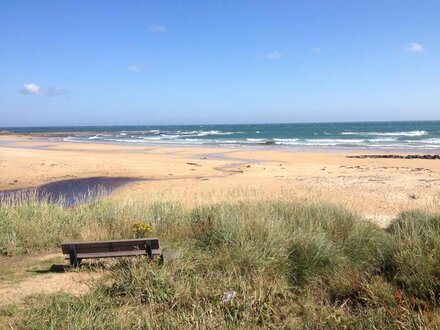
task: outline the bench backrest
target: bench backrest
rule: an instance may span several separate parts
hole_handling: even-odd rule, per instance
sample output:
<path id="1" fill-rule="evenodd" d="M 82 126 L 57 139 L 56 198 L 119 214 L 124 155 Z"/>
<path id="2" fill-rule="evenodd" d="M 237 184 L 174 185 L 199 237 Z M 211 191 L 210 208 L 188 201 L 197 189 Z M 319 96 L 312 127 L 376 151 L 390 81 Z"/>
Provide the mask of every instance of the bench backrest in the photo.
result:
<path id="1" fill-rule="evenodd" d="M 151 248 L 151 250 L 156 250 L 160 248 L 159 238 L 143 238 L 141 239 L 118 240 L 102 241 L 78 242 L 69 242 L 61 244 L 62 252 L 65 254 L 69 254 L 69 250 L 70 246 L 74 245 L 77 253 L 83 253 L 106 252 L 118 252 L 140 250 L 146 250 L 146 246 L 149 245 Z"/>

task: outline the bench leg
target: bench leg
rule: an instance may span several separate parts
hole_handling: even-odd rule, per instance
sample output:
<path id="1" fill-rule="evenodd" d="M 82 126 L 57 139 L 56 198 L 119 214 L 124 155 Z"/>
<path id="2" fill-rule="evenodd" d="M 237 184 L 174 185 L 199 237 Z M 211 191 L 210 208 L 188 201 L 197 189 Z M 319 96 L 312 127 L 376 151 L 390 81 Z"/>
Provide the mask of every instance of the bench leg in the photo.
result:
<path id="1" fill-rule="evenodd" d="M 148 241 L 146 243 L 146 253 L 148 257 L 152 258 L 152 252 L 151 243 L 152 242 Z"/>
<path id="2" fill-rule="evenodd" d="M 163 265 L 164 261 L 163 253 L 161 254 L 160 255 L 158 261 L 159 265 Z"/>
<path id="3" fill-rule="evenodd" d="M 81 259 L 77 258 L 76 246 L 75 245 L 71 245 L 70 247 L 69 245 L 69 257 L 71 266 L 76 267 L 77 267 L 80 265 L 81 261 Z"/>

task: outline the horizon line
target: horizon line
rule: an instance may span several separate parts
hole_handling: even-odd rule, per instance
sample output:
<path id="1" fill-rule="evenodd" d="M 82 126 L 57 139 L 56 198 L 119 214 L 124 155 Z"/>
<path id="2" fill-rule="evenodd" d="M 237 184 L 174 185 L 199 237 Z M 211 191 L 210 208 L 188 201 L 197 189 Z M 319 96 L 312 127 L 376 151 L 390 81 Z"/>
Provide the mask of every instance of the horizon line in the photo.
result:
<path id="1" fill-rule="evenodd" d="M 353 124 L 360 123 L 389 123 L 424 122 L 440 122 L 440 119 L 431 120 L 429 119 L 423 119 L 421 120 L 378 120 L 356 121 L 332 121 L 310 122 L 276 122 L 254 123 L 236 123 L 230 124 L 224 123 L 212 124 L 214 123 L 196 124 L 129 124 L 95 125 L 63 125 L 41 126 L 8 126 L 0 127 L 1 130 L 24 128 L 63 128 L 86 127 L 119 127 L 142 126 L 225 126 L 230 125 L 228 126 L 251 125 L 287 125 L 291 124 L 295 125 L 304 124 L 335 124 L 344 123 L 348 124 L 353 123 Z"/>

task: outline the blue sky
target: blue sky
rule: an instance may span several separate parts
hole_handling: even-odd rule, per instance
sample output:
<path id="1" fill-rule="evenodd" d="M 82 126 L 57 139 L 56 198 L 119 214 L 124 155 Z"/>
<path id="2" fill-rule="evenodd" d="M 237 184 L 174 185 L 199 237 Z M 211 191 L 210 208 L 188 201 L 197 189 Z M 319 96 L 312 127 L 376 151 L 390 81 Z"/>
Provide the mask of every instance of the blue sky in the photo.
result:
<path id="1" fill-rule="evenodd" d="M 0 126 L 189 124 L 393 120 L 440 120 L 440 1 L 292 1 L 0 1 Z"/>

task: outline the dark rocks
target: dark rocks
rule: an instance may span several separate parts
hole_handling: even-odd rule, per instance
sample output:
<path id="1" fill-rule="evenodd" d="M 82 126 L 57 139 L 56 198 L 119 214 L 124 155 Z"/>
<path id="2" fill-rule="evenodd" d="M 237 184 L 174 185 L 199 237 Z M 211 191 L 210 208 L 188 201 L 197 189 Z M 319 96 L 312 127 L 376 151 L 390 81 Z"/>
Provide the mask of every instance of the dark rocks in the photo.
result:
<path id="1" fill-rule="evenodd" d="M 359 155 L 347 156 L 347 158 L 358 158 L 363 159 L 368 158 L 377 159 L 381 158 L 392 159 L 417 159 L 436 160 L 440 160 L 440 156 L 439 154 L 435 155 L 428 154 L 424 155 L 398 155 L 388 154 L 386 155 Z"/>

